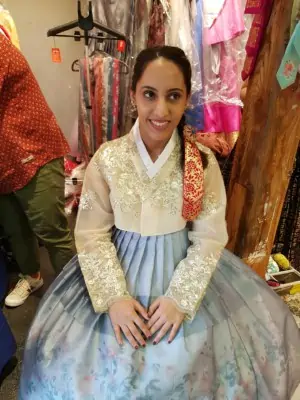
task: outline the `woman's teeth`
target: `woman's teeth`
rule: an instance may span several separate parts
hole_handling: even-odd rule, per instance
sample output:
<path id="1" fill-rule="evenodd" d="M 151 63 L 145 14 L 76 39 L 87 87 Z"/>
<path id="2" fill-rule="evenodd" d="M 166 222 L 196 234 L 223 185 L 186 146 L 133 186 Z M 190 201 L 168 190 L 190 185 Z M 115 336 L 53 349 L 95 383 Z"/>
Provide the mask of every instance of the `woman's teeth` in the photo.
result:
<path id="1" fill-rule="evenodd" d="M 160 121 L 150 120 L 153 125 L 159 128 L 162 128 L 167 126 L 169 122 L 167 121 L 163 121 L 165 122 Z"/>

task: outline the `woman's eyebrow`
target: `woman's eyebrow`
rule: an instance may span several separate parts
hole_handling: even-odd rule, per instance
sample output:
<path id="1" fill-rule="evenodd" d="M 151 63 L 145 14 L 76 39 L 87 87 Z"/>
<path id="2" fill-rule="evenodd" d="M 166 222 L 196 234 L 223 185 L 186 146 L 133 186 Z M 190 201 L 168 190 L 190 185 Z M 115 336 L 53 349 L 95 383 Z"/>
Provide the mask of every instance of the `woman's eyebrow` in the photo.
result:
<path id="1" fill-rule="evenodd" d="M 150 90 L 155 91 L 157 92 L 158 90 L 150 86 L 143 86 L 142 89 L 146 89 Z M 176 91 L 185 92 L 180 88 L 172 88 L 167 91 L 169 92 Z"/>

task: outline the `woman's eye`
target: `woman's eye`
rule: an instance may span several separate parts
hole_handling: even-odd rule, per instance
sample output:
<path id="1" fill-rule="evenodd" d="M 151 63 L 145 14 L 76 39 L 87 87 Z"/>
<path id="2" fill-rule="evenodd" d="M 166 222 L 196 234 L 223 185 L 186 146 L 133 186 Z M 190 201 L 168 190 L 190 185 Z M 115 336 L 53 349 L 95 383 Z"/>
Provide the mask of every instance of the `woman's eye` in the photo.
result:
<path id="1" fill-rule="evenodd" d="M 152 91 L 148 90 L 144 92 L 144 97 L 151 100 L 155 98 L 155 93 Z"/>
<path id="2" fill-rule="evenodd" d="M 172 101 L 176 101 L 180 99 L 181 98 L 181 94 L 179 93 L 171 93 L 169 96 L 169 97 Z"/>

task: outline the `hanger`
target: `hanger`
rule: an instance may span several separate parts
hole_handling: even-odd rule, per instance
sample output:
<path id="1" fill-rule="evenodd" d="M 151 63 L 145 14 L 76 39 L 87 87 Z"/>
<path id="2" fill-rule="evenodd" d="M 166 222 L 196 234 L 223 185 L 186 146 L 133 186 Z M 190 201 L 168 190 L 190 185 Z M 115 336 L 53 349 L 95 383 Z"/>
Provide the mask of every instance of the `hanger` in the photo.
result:
<path id="1" fill-rule="evenodd" d="M 109 40 L 120 40 L 125 41 L 126 45 L 126 49 L 129 43 L 129 39 L 124 35 L 118 31 L 110 28 L 96 21 L 94 21 L 93 16 L 92 3 L 93 2 L 89 1 L 89 12 L 87 17 L 83 17 L 81 9 L 81 2 L 82 1 L 78 0 L 77 4 L 78 6 L 78 20 L 72 21 L 68 23 L 58 26 L 48 30 L 47 35 L 49 37 L 55 36 L 66 37 L 73 37 L 76 41 L 80 41 L 84 37 L 86 47 L 88 44 L 90 39 L 95 39 L 100 41 Z M 73 35 L 69 34 L 64 34 L 62 33 L 68 31 L 75 28 L 79 28 L 84 31 L 84 35 L 82 35 L 77 30 Z M 102 32 L 106 33 L 106 36 L 102 35 L 97 35 L 90 33 L 93 29 L 97 29 Z"/>
<path id="2" fill-rule="evenodd" d="M 71 69 L 73 72 L 78 72 L 80 71 L 79 66 L 79 59 L 75 60 L 72 64 Z"/>

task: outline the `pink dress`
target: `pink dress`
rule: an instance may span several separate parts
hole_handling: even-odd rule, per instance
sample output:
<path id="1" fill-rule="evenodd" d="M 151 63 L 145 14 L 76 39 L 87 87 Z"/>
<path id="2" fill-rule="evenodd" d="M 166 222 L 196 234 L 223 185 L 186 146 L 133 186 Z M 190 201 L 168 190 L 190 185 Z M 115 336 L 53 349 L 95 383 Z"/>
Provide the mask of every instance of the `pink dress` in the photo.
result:
<path id="1" fill-rule="evenodd" d="M 222 10 L 214 21 L 211 27 L 204 27 L 203 52 L 204 74 L 204 95 L 205 99 L 204 114 L 205 125 L 204 132 L 211 133 L 230 133 L 239 131 L 241 123 L 241 109 L 242 103 L 240 100 L 241 79 L 239 78 L 243 63 L 244 58 L 244 47 L 242 43 L 242 35 L 245 31 L 244 12 L 244 8 L 241 0 L 225 0 Z"/>

